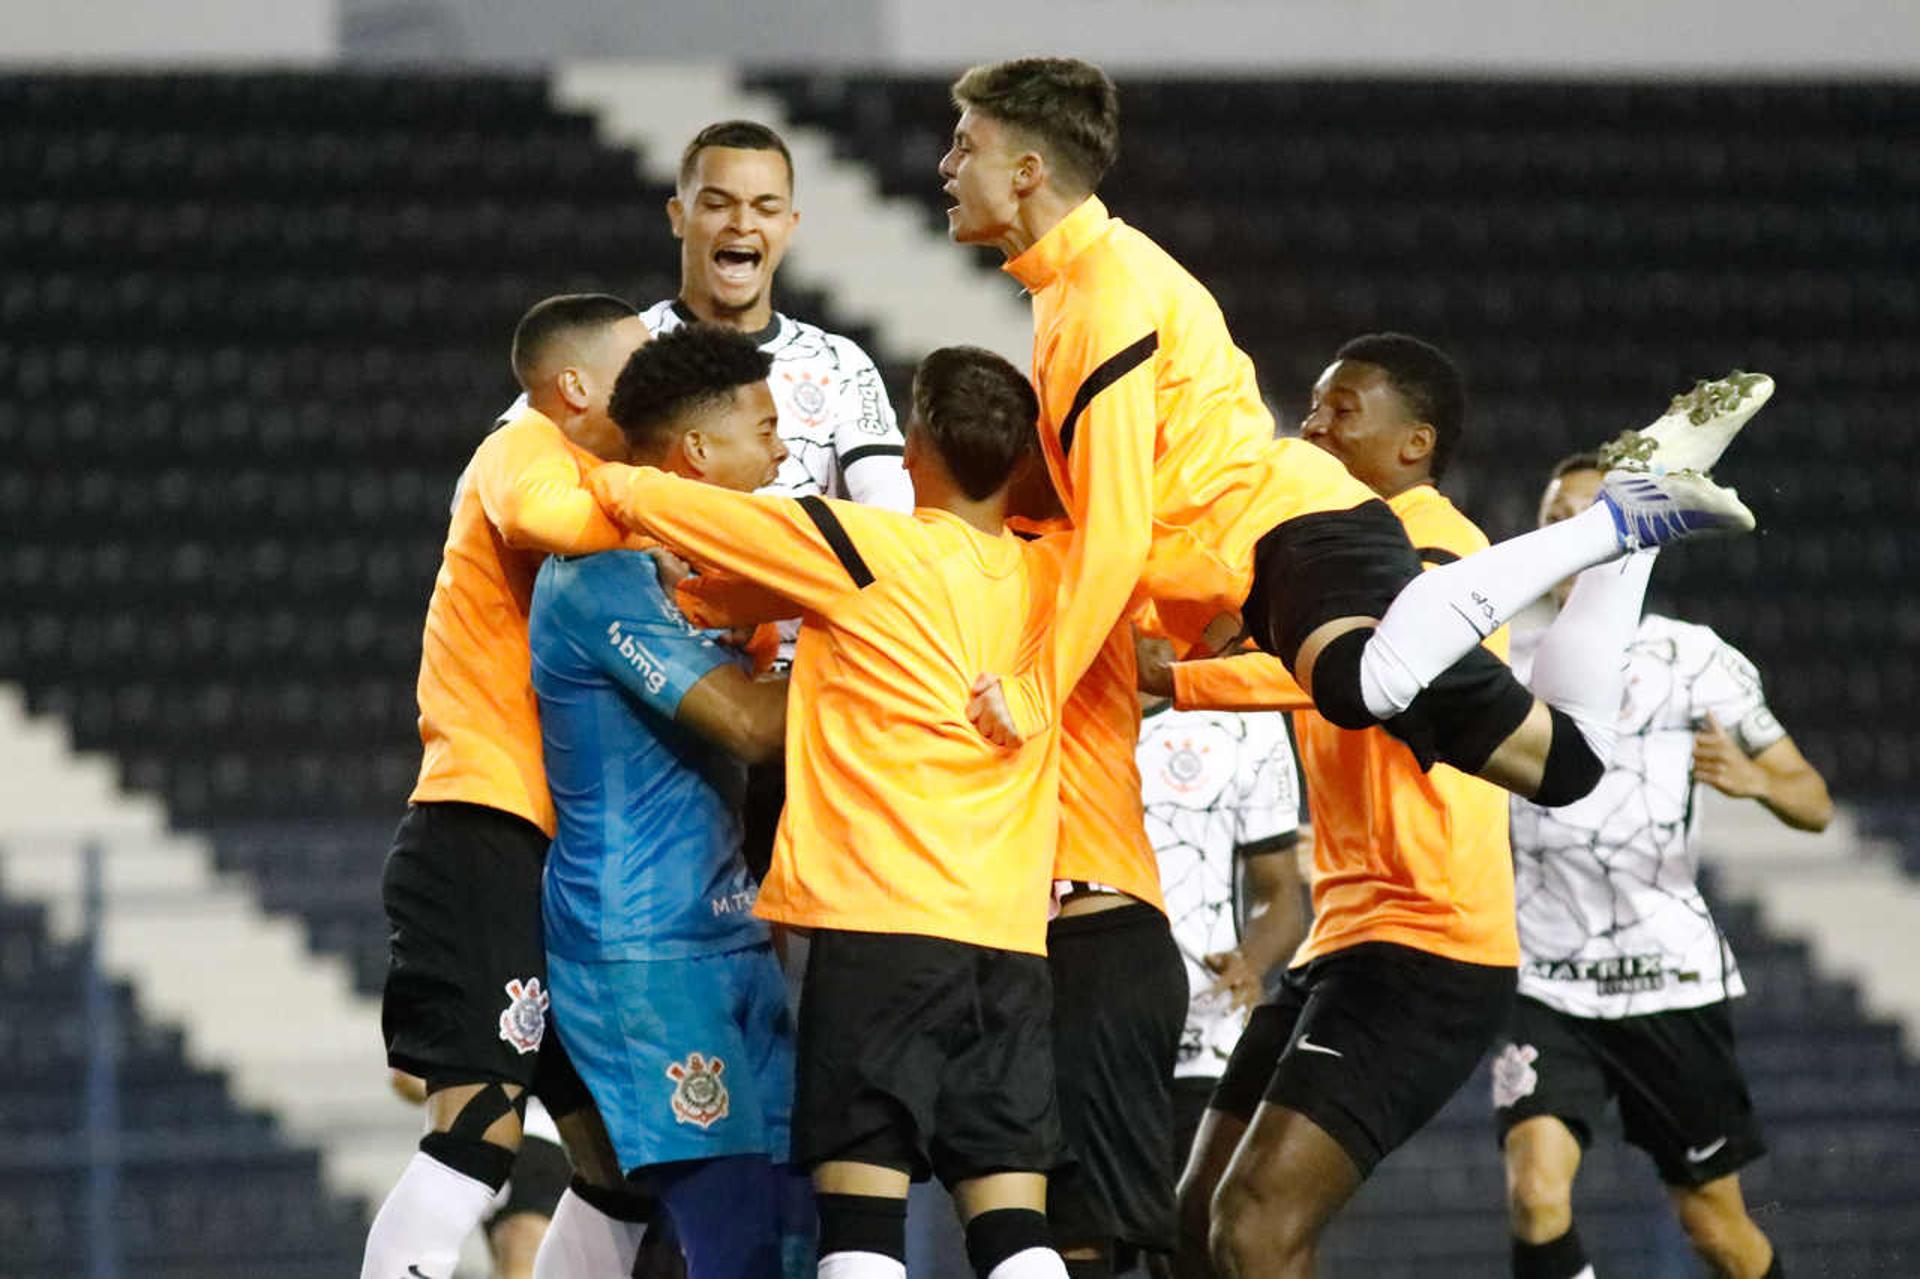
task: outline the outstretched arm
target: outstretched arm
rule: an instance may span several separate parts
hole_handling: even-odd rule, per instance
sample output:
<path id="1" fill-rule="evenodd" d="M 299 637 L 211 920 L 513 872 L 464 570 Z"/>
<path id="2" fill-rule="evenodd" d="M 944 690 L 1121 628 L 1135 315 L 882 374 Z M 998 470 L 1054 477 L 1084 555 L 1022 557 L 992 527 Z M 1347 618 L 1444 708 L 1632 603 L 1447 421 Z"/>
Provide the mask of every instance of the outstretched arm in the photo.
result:
<path id="1" fill-rule="evenodd" d="M 608 464 L 595 469 L 587 483 L 607 515 L 620 527 L 657 538 L 700 567 L 743 578 L 792 602 L 801 611 L 828 612 L 834 603 L 863 586 L 846 556 L 859 557 L 846 541 L 832 502 L 818 498 L 799 499 L 736 492 L 671 475 L 653 468 Z"/>
<path id="2" fill-rule="evenodd" d="M 585 554 L 622 547 L 626 537 L 604 514 L 583 480 L 580 463 L 557 429 L 530 423 L 510 423 L 490 436 L 476 452 L 468 474 L 487 517 L 510 547 L 550 554 Z"/>

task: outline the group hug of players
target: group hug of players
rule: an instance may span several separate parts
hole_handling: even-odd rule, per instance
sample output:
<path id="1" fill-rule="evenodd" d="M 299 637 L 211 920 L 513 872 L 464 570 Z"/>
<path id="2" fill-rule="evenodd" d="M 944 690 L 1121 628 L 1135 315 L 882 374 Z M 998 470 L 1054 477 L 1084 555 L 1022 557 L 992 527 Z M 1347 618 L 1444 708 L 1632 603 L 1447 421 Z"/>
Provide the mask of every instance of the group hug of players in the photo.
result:
<path id="1" fill-rule="evenodd" d="M 1782 1273 L 1741 1203 L 1736 1171 L 1763 1151 L 1725 1011 L 1740 979 L 1696 889 L 1688 843 L 1695 781 L 1759 798 L 1793 824 L 1824 824 L 1826 788 L 1768 712 L 1752 668 L 1708 630 L 1640 613 L 1657 549 L 1754 520 L 1707 472 L 1773 386 L 1756 374 L 1696 386 L 1655 422 L 1557 470 L 1536 531 L 1493 546 L 1433 487 L 1462 436 L 1466 401 L 1453 363 L 1424 341 L 1383 333 L 1348 342 L 1319 380 L 1300 436 L 1282 439 L 1207 289 L 1094 194 L 1118 151 L 1117 93 L 1100 69 L 1069 59 L 1025 59 L 972 69 L 952 87 L 959 120 L 940 170 L 956 242 L 998 247 L 1034 305 L 1032 369 L 969 346 L 939 349 L 919 365 L 903 434 L 872 362 L 851 342 L 772 311 L 769 286 L 797 219 L 790 157 L 775 134 L 743 121 L 711 126 L 688 145 L 668 213 L 683 249 L 681 296 L 645 311 L 601 294 L 547 298 L 519 322 L 511 362 L 525 396 L 478 448 L 461 479 L 425 629 L 419 691 L 424 764 L 384 872 L 392 951 L 383 1015 L 390 1064 L 425 1080 L 428 1131 L 369 1231 L 364 1278 L 444 1277 L 509 1180 L 531 1096 L 553 1117 L 572 1167 L 529 1273 L 607 1279 L 681 1263 L 695 1279 L 808 1274 L 851 1279 L 904 1274 L 909 1184 L 934 1176 L 952 1192 L 972 1269 L 992 1279 L 1111 1274 L 1138 1261 L 1174 1275 L 1311 1275 L 1320 1233 L 1380 1160 L 1432 1118 L 1497 1042 L 1495 1089 L 1508 1163 L 1516 1277 L 1590 1275 L 1568 1207 L 1581 1150 L 1610 1099 L 1657 1165 L 1693 1242 L 1726 1275 Z M 1310 932 L 1287 927 L 1293 768 L 1279 710 L 1292 715 L 1313 815 Z M 785 791 L 768 865 L 748 870 L 749 765 Z M 1262 903 L 1238 942 L 1232 907 L 1243 879 Z M 1162 703 L 1211 713 L 1163 732 Z M 1506 623 L 1533 619 L 1509 667 Z"/>

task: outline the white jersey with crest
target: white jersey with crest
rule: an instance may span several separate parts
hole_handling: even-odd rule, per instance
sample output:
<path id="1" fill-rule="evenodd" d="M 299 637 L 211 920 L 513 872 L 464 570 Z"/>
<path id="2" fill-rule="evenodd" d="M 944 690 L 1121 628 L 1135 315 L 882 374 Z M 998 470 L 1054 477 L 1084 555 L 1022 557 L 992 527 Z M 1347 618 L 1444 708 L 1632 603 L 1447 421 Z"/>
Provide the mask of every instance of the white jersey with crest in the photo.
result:
<path id="1" fill-rule="evenodd" d="M 796 497 L 819 494 L 904 511 L 913 508 L 912 490 L 902 464 L 903 440 L 884 382 L 873 360 L 854 341 L 776 312 L 766 329 L 750 335 L 773 361 L 768 380 L 779 412 L 779 432 L 790 453 L 775 478 L 762 492 Z M 656 336 L 697 320 L 678 299 L 665 299 L 641 313 L 642 320 Z"/>
<path id="2" fill-rule="evenodd" d="M 1270 852 L 1291 848 L 1297 833 L 1299 797 L 1293 750 L 1281 715 L 1165 709 L 1144 715 L 1137 752 L 1147 832 L 1158 857 L 1168 917 L 1187 970 L 1191 999 L 1176 1064 L 1177 1076 L 1220 1076 L 1246 1021 L 1227 1001 L 1203 995 L 1214 977 L 1201 963 L 1203 955 L 1232 949 L 1239 942 L 1239 877 L 1235 851 Z"/>
<path id="3" fill-rule="evenodd" d="M 1755 666 L 1707 627 L 1649 614 L 1643 618 L 1629 649 L 1616 755 L 1594 792 L 1574 804 L 1545 810 L 1515 796 L 1511 811 L 1521 958 L 1520 993 L 1575 1017 L 1609 1019 L 1701 1006 L 1744 994 L 1739 969 L 1697 886 L 1698 863 L 1693 847 L 1699 787 L 1692 778 L 1693 732 L 1711 715 L 1750 756 L 1786 736 L 1767 705 Z M 1524 681 L 1542 630 L 1515 633 L 1512 665 Z"/>

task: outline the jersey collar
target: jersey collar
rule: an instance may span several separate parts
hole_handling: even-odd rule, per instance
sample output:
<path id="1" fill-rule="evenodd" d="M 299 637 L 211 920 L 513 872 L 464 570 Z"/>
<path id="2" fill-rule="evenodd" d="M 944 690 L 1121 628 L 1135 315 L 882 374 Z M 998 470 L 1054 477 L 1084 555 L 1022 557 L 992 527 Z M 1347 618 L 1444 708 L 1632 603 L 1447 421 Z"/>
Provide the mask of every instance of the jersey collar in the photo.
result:
<path id="1" fill-rule="evenodd" d="M 1074 259 L 1104 233 L 1112 220 L 1105 205 L 1095 196 L 1090 196 L 1025 251 L 1005 263 L 1003 269 L 1021 283 L 1029 293 L 1037 293 L 1049 286 Z"/>
<path id="2" fill-rule="evenodd" d="M 759 331 L 745 334 L 756 346 L 764 346 L 778 336 L 785 318 L 777 311 L 772 313 L 768 324 Z M 689 308 L 682 299 L 675 298 L 671 305 L 672 313 L 684 324 L 696 324 L 701 322 L 700 317 Z"/>

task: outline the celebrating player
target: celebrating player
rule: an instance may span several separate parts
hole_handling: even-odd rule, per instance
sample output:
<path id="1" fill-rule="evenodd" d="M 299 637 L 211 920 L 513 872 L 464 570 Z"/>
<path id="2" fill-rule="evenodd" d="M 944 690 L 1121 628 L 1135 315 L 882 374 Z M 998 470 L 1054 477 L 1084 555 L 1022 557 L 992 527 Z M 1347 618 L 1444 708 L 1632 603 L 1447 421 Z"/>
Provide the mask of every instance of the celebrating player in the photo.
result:
<path id="1" fill-rule="evenodd" d="M 1294 719 L 1314 820 L 1313 924 L 1275 1000 L 1256 1009 L 1204 1117 L 1181 1189 L 1183 1275 L 1311 1274 L 1318 1236 L 1377 1163 L 1429 1120 L 1468 1076 L 1509 1015 L 1517 960 L 1504 795 L 1495 787 L 1445 766 L 1424 771 L 1405 746 L 1380 729 L 1351 732 L 1302 707 Z M 1429 565 L 1450 563 L 1487 545 L 1485 537 L 1434 488 L 1464 433 L 1465 395 L 1458 372 L 1444 354 L 1416 338 L 1382 333 L 1348 342 L 1316 383 L 1301 438 L 1337 459 L 1389 505 Z M 1271 656 L 1253 655 L 1174 665 L 1171 674 L 1179 705 L 1274 705 L 1299 692 Z M 1505 653 L 1503 629 L 1485 641 L 1495 653 Z M 1559 639 L 1579 642 L 1575 617 Z"/>
<path id="2" fill-rule="evenodd" d="M 1748 529 L 1753 519 L 1734 495 L 1702 478 L 1736 430 L 1770 395 L 1770 381 L 1750 376 L 1702 389 L 1639 437 L 1634 467 L 1607 477 L 1602 503 L 1581 517 L 1426 574 L 1395 515 L 1331 457 L 1298 440 L 1275 440 L 1249 361 L 1234 345 L 1207 291 L 1147 237 L 1110 216 L 1094 192 L 1118 151 L 1117 93 L 1101 70 L 1073 59 L 1031 58 L 971 69 L 952 88 L 960 117 L 941 167 L 954 239 L 1000 247 L 1009 272 L 1032 293 L 1043 453 L 1076 530 L 1054 629 L 1037 665 L 980 675 L 968 715 L 993 740 L 1012 744 L 1057 716 L 1053 691 L 1070 690 L 1140 592 L 1152 598 L 1159 621 L 1187 645 L 1208 640 L 1210 652 L 1241 628 L 1288 665 L 1330 722 L 1356 729 L 1383 724 L 1427 765 L 1442 760 L 1552 805 L 1588 792 L 1603 767 L 1605 726 L 1585 703 L 1536 702 L 1480 641 L 1562 577 L 1630 551 L 1706 531 Z"/>
<path id="3" fill-rule="evenodd" d="M 911 486 L 902 467 L 902 441 L 887 390 L 871 357 L 852 340 L 773 310 L 773 281 L 799 221 L 791 156 L 781 136 L 763 124 L 738 120 L 715 123 L 700 130 L 682 152 L 675 192 L 666 205 L 670 224 L 682 247 L 679 295 L 651 306 L 642 317 L 656 335 L 696 320 L 730 327 L 750 336 L 772 360 L 769 378 L 788 455 L 766 491 L 792 496 L 843 497 L 904 512 L 913 509 Z M 774 764 L 751 770 L 747 803 L 746 855 L 756 875 L 764 873 L 784 792 L 784 773 Z M 783 625 L 782 658 L 791 659 L 793 627 Z"/>
<path id="4" fill-rule="evenodd" d="M 652 305 L 641 317 L 656 335 L 690 322 L 714 323 L 748 334 L 772 360 L 769 379 L 788 455 L 767 492 L 840 497 L 902 511 L 912 508 L 912 491 L 901 464 L 902 440 L 884 384 L 872 358 L 852 340 L 773 310 L 773 281 L 799 221 L 791 157 L 783 140 L 771 128 L 749 121 L 725 121 L 702 128 L 682 152 L 675 193 L 666 206 L 673 233 L 681 243 L 681 282 L 678 296 Z"/>
<path id="5" fill-rule="evenodd" d="M 1648 613 L 1631 643 L 1615 759 L 1591 796 L 1569 806 L 1549 810 L 1515 799 L 1511 817 L 1522 965 L 1511 1037 L 1495 1063 L 1493 1093 L 1506 1160 L 1515 1279 L 1592 1279 L 1571 1211 L 1571 1192 L 1582 1154 L 1610 1100 L 1617 1098 L 1626 1139 L 1651 1155 L 1687 1235 L 1714 1273 L 1745 1279 L 1782 1273 L 1770 1243 L 1746 1211 L 1737 1173 L 1766 1149 L 1734 1048 L 1729 1002 L 1744 990 L 1735 962 L 1696 885 L 1696 784 L 1759 801 L 1790 827 L 1819 831 L 1833 813 L 1826 786 L 1767 708 L 1756 669 L 1708 628 Z M 1560 463 L 1542 500 L 1542 524 L 1570 519 L 1593 504 L 1602 479 L 1600 458 L 1586 453 Z M 1534 633 L 1516 636 L 1516 670 L 1525 671 L 1533 659 Z"/>
<path id="6" fill-rule="evenodd" d="M 793 1154 L 812 1170 L 819 1206 L 821 1275 L 839 1279 L 903 1275 L 907 1186 L 932 1170 L 955 1191 L 976 1271 L 1000 1279 L 1063 1275 L 1044 1217 L 1045 1175 L 1058 1153 L 1044 944 L 1049 880 L 1059 819 L 1056 735 L 1044 731 L 1010 752 L 981 739 L 959 714 L 978 663 L 1030 656 L 1054 600 L 1062 538 L 1024 542 L 1004 529 L 1008 481 L 1032 448 L 1035 399 L 1026 379 L 997 355 L 951 347 L 929 355 L 917 373 L 905 454 L 919 509 L 910 516 L 832 500 L 732 494 L 643 468 L 602 467 L 590 481 L 615 520 L 676 547 L 705 572 L 681 591 L 696 621 L 736 623 L 804 613 L 793 669 L 787 752 L 789 798 L 757 909 L 763 917 L 813 931 L 800 1015 Z"/>
<path id="7" fill-rule="evenodd" d="M 744 763 L 778 757 L 784 731 L 786 681 L 754 679 L 748 656 L 684 622 L 661 583 L 655 558 L 642 550 L 616 550 L 550 560 L 540 570 L 531 606 L 532 675 L 559 824 L 542 881 L 547 963 L 558 1031 L 606 1126 L 623 1175 L 644 1175 L 669 1212 L 693 1279 L 752 1279 L 781 1273 L 783 1205 L 811 1211 L 804 1189 L 788 1194 L 783 1172 L 792 1088 L 792 1032 L 785 983 L 764 923 L 752 917 L 753 888 L 740 849 Z M 659 337 L 617 380 L 607 412 L 625 433 L 633 461 L 741 492 L 766 484 L 785 455 L 765 378 L 769 360 L 751 341 L 728 332 L 711 342 L 696 328 Z M 641 1240 L 633 1237 L 631 1252 L 542 1258 L 541 1274 L 628 1275 Z"/>
<path id="8" fill-rule="evenodd" d="M 628 302 L 601 294 L 549 298 L 526 312 L 514 334 L 512 363 L 528 404 L 480 444 L 459 482 L 444 554 L 429 603 L 418 686 L 424 761 L 384 870 L 383 895 L 392 940 L 382 1019 L 390 1067 L 425 1078 L 429 1132 L 371 1224 L 363 1262 L 363 1279 L 451 1275 L 461 1246 L 510 1174 L 527 1090 L 537 1091 L 559 1124 L 577 1164 L 591 1166 L 602 1151 L 580 1118 L 587 1097 L 547 1027 L 546 962 L 541 936 L 540 874 L 555 820 L 542 760 L 538 719 L 529 668 L 527 617 L 536 572 L 544 554 L 578 554 L 617 548 L 624 538 L 581 484 L 584 469 L 603 459 L 625 459 L 628 446 L 606 412 L 615 377 L 648 333 Z M 550 1236 L 623 1234 L 643 1207 L 575 1184 L 556 1208 Z"/>

